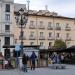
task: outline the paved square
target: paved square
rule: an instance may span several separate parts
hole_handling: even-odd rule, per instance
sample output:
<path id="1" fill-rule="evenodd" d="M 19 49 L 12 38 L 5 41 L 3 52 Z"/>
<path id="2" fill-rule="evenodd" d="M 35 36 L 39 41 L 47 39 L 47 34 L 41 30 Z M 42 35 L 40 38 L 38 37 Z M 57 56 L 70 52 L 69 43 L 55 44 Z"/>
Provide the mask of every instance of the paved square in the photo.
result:
<path id="1" fill-rule="evenodd" d="M 27 73 L 25 73 L 21 71 L 16 69 L 14 70 L 4 70 L 0 71 L 0 75 L 75 75 L 75 65 L 66 65 L 67 68 L 65 69 L 57 69 L 43 68 L 36 68 L 36 69 L 32 71 L 29 69 Z"/>

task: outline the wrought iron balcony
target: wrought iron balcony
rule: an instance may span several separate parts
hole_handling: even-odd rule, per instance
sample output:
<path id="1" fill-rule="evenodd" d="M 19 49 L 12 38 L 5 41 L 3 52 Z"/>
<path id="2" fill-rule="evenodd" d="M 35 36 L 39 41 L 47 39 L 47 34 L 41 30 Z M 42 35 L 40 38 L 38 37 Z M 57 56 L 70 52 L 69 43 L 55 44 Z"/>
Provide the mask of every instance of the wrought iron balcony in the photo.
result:
<path id="1" fill-rule="evenodd" d="M 71 31 L 71 28 L 70 27 L 66 27 L 65 30 L 67 31 Z"/>
<path id="2" fill-rule="evenodd" d="M 45 49 L 45 46 L 41 46 L 38 48 L 42 49 Z"/>
<path id="3" fill-rule="evenodd" d="M 53 46 L 48 46 L 48 49 L 53 49 Z"/>
<path id="4" fill-rule="evenodd" d="M 41 29 L 45 29 L 45 26 L 41 25 L 40 24 L 38 28 Z"/>
<path id="5" fill-rule="evenodd" d="M 53 27 L 47 27 L 48 30 L 53 30 Z"/>
<path id="6" fill-rule="evenodd" d="M 19 36 L 19 40 L 23 40 L 21 39 L 26 40 L 26 37 L 24 35 L 23 37 Z"/>
<path id="7" fill-rule="evenodd" d="M 57 37 L 54 39 L 58 40 L 63 39 L 61 37 Z"/>
<path id="8" fill-rule="evenodd" d="M 5 32 L 9 32 L 8 33 L 12 31 L 8 30 L 5 30 Z"/>
<path id="9" fill-rule="evenodd" d="M 66 38 L 66 41 L 71 41 L 71 38 Z"/>
<path id="10" fill-rule="evenodd" d="M 37 38 L 35 36 L 31 36 L 30 35 L 29 40 L 35 40 Z"/>
<path id="11" fill-rule="evenodd" d="M 54 40 L 54 37 L 48 37 L 48 40 Z"/>
<path id="12" fill-rule="evenodd" d="M 34 25 L 29 25 L 30 30 L 31 29 L 35 29 L 37 27 Z"/>
<path id="13" fill-rule="evenodd" d="M 56 30 L 61 30 L 61 27 L 56 27 Z"/>
<path id="14" fill-rule="evenodd" d="M 40 36 L 39 39 L 40 40 L 45 40 L 45 37 L 44 36 Z"/>

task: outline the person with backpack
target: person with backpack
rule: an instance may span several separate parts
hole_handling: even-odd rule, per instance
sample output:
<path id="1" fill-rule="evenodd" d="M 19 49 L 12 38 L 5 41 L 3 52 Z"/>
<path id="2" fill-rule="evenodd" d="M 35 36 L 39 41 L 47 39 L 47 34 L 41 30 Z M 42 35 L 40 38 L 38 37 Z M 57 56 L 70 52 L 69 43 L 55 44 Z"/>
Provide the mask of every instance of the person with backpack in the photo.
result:
<path id="1" fill-rule="evenodd" d="M 33 51 L 30 58 L 31 58 L 31 70 L 35 70 L 35 60 L 37 57 L 34 51 Z"/>

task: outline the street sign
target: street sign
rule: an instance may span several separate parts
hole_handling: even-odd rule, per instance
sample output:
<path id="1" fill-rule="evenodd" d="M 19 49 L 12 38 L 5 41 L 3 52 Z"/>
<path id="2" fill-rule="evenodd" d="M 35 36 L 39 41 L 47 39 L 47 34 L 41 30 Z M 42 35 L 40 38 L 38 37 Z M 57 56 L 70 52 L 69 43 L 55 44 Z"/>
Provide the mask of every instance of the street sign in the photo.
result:
<path id="1" fill-rule="evenodd" d="M 20 45 L 18 43 L 15 47 L 15 51 L 20 51 L 21 49 Z"/>

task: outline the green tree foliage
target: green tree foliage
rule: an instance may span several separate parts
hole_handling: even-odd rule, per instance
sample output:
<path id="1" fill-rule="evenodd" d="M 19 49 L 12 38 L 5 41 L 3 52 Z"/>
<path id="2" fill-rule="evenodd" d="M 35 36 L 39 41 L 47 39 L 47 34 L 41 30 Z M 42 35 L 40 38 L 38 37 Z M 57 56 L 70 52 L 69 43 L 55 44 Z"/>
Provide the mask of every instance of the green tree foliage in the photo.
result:
<path id="1" fill-rule="evenodd" d="M 61 40 L 55 40 L 54 44 L 54 48 L 57 49 L 63 49 L 67 47 L 65 42 Z"/>

